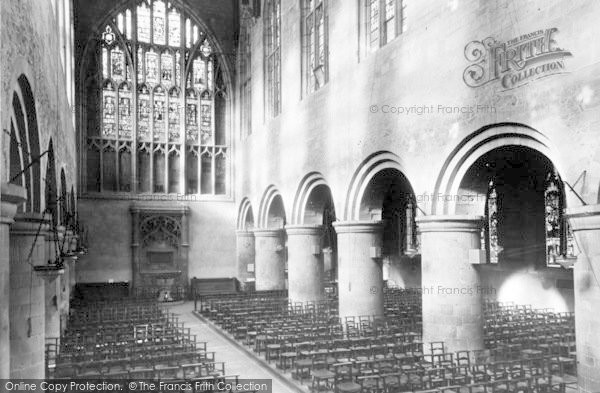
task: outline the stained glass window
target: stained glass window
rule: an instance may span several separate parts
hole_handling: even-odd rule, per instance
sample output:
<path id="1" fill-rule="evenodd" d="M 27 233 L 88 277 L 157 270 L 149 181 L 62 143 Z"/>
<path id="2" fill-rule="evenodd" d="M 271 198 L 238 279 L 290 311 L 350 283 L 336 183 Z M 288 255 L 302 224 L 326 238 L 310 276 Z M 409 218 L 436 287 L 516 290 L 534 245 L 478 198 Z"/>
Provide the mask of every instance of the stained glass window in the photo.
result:
<path id="1" fill-rule="evenodd" d="M 132 129 L 131 110 L 132 98 L 131 89 L 128 83 L 124 81 L 121 85 L 119 89 L 119 138 L 124 139 L 130 140 L 132 137 Z"/>
<path id="2" fill-rule="evenodd" d="M 281 84 L 280 53 L 281 9 L 280 0 L 270 0 L 267 2 L 265 16 L 265 25 L 267 41 L 265 56 L 267 65 L 266 69 L 267 93 L 266 98 L 267 104 L 266 106 L 269 116 L 274 117 L 280 113 L 281 109 L 281 92 L 280 90 Z"/>
<path id="3" fill-rule="evenodd" d="M 308 93 L 317 90 L 326 83 L 328 76 L 327 51 L 326 22 L 327 4 L 328 0 L 305 0 L 304 15 L 304 20 L 303 20 L 305 32 L 304 37 L 304 49 L 305 88 Z"/>
<path id="4" fill-rule="evenodd" d="M 165 2 L 158 0 L 153 3 L 154 7 L 153 12 L 153 40 L 154 44 L 161 45 L 166 45 L 166 13 Z"/>
<path id="5" fill-rule="evenodd" d="M 573 235 L 569 227 L 568 222 L 563 215 L 565 207 L 564 195 L 562 183 L 558 175 L 554 172 L 550 172 L 546 177 L 544 197 L 545 201 L 545 222 L 546 262 L 547 266 L 556 267 L 561 266 L 555 262 L 557 259 L 565 257 L 573 257 L 577 255 L 578 251 L 574 241 Z"/>
<path id="6" fill-rule="evenodd" d="M 483 239 L 482 243 L 487 249 L 488 256 L 490 263 L 498 264 L 498 256 L 500 249 L 498 238 L 498 220 L 499 216 L 498 201 L 498 194 L 496 185 L 492 179 L 489 184 L 486 205 L 487 215 L 487 239 Z"/>
<path id="7" fill-rule="evenodd" d="M 214 195 L 228 193 L 228 140 L 224 131 L 227 93 L 223 71 L 218 62 L 214 44 L 199 27 L 196 17 L 179 9 L 177 3 L 160 0 L 138 0 L 134 6 L 115 15 L 101 32 L 101 40 L 92 40 L 98 45 L 93 58 L 89 59 L 90 74 L 98 77 L 86 85 L 88 109 L 84 114 L 87 127 L 87 190 L 91 192 L 160 192 Z M 215 154 L 217 141 L 219 154 Z M 215 130 L 220 134 L 215 138 Z"/>
<path id="8" fill-rule="evenodd" d="M 179 47 L 181 44 L 181 18 L 179 13 L 175 10 L 169 12 L 168 25 L 169 23 L 169 35 L 168 42 L 169 46 L 175 47 Z"/>

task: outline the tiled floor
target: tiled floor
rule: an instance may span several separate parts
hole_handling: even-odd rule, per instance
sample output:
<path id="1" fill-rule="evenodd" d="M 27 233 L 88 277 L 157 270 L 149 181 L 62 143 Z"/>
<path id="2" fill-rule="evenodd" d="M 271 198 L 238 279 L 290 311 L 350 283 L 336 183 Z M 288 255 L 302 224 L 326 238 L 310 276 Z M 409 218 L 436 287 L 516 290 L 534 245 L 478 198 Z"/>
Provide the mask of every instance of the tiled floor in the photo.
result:
<path id="1" fill-rule="evenodd" d="M 180 321 L 185 323 L 185 326 L 191 328 L 192 334 L 196 334 L 199 341 L 206 341 L 208 351 L 215 351 L 215 360 L 218 362 L 225 362 L 225 370 L 227 374 L 234 375 L 239 375 L 240 379 L 269 379 L 273 381 L 273 393 L 297 393 L 299 390 L 294 390 L 280 381 L 277 377 L 276 372 L 264 366 L 253 357 L 218 334 L 205 323 L 197 318 L 192 314 L 193 306 L 193 302 L 187 302 L 183 304 L 168 307 L 169 311 L 177 315 Z"/>

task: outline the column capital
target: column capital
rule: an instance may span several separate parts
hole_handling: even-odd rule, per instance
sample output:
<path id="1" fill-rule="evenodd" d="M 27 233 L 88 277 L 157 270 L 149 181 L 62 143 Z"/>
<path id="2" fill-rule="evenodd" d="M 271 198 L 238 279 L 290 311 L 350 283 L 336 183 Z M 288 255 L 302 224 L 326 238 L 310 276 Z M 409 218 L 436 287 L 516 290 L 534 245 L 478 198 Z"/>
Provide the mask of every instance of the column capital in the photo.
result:
<path id="1" fill-rule="evenodd" d="M 40 236 L 46 236 L 47 231 L 50 229 L 50 222 L 49 216 L 38 212 L 26 212 L 24 213 L 18 213 L 14 219 L 14 223 L 11 227 L 10 231 L 11 235 L 18 235 L 35 236 L 37 233 Z"/>
<path id="2" fill-rule="evenodd" d="M 274 229 L 254 229 L 252 232 L 254 233 L 255 237 L 280 237 L 284 234 L 284 229 L 280 228 L 276 228 Z"/>
<path id="3" fill-rule="evenodd" d="M 418 226 L 418 230 L 422 233 L 427 232 L 480 232 L 483 226 L 484 220 L 484 216 L 468 215 L 436 215 L 434 216 L 425 216 L 417 217 L 416 222 Z"/>
<path id="4" fill-rule="evenodd" d="M 595 205 L 589 205 L 571 208 L 566 209 L 566 216 L 570 224 L 573 231 L 596 230 L 600 230 L 600 204 Z"/>
<path id="5" fill-rule="evenodd" d="M 236 236 L 241 238 L 246 237 L 254 237 L 254 231 L 250 229 L 251 230 L 236 230 Z"/>
<path id="6" fill-rule="evenodd" d="M 323 225 L 285 225 L 285 229 L 288 236 L 301 235 L 308 235 L 321 236 L 323 229 Z"/>
<path id="7" fill-rule="evenodd" d="M 383 229 L 383 221 L 337 221 L 332 224 L 337 234 L 350 233 L 377 233 Z"/>
<path id="8" fill-rule="evenodd" d="M 27 192 L 24 187 L 8 183 L 2 183 L 0 186 L 0 224 L 12 224 L 15 214 L 16 214 L 18 205 L 26 201 L 27 197 Z"/>

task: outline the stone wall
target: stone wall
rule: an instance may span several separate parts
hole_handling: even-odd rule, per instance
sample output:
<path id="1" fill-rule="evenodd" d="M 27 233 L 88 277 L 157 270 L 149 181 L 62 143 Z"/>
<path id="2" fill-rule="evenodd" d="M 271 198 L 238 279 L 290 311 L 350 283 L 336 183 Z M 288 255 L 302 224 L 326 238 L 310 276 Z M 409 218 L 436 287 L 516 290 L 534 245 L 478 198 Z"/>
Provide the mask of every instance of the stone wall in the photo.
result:
<path id="1" fill-rule="evenodd" d="M 557 168 L 562 179 L 573 185 L 584 170 L 586 181 L 577 183 L 576 190 L 589 203 L 596 202 L 600 177 L 600 154 L 597 148 L 600 137 L 595 131 L 599 124 L 600 52 L 590 49 L 590 40 L 600 34 L 600 28 L 592 15 L 600 13 L 600 4 L 554 0 L 522 3 L 505 0 L 493 3 L 477 1 L 436 2 L 431 0 L 406 3 L 407 31 L 373 53 L 365 50 L 363 41 L 366 24 L 358 23 L 363 11 L 356 2 L 329 1 L 329 82 L 317 92 L 307 95 L 302 91 L 300 2 L 282 0 L 282 113 L 274 119 L 265 118 L 263 18 L 255 19 L 252 29 L 252 135 L 240 141 L 237 150 L 236 198 L 249 198 L 254 211 L 258 211 L 266 189 L 274 185 L 281 193 L 288 217 L 302 178 L 312 171 L 321 173 L 331 189 L 338 219 L 345 219 L 353 177 L 363 161 L 377 152 L 388 151 L 395 154 L 419 201 L 419 206 L 425 214 L 444 214 L 434 211 L 432 199 L 454 196 L 442 194 L 439 198 L 437 185 L 453 152 L 473 141 L 478 131 L 496 125 L 513 124 L 536 130 L 549 146 L 543 152 Z M 492 37 L 502 43 L 536 31 L 554 28 L 553 47 L 567 50 L 573 55 L 564 57 L 564 72 L 535 80 L 514 88 L 504 88 L 499 79 L 478 87 L 469 87 L 463 78 L 464 71 L 471 64 L 465 57 L 466 44 Z M 572 272 L 532 268 L 534 262 L 525 258 L 524 266 L 488 271 L 485 280 L 499 291 L 499 299 L 556 308 L 562 311 L 573 310 L 572 289 L 556 289 L 556 279 L 572 281 Z M 531 288 L 533 295 L 507 291 L 515 285 L 529 285 L 537 278 L 537 284 Z M 520 139 L 505 136 L 495 147 L 512 143 L 527 144 Z M 581 204 L 572 192 L 567 192 L 567 206 Z M 421 280 L 405 271 L 408 280 Z"/>
<path id="2" fill-rule="evenodd" d="M 77 262 L 77 282 L 106 282 L 110 280 L 120 282 L 132 280 L 132 259 L 131 248 L 132 228 L 130 208 L 133 202 L 128 200 L 81 199 L 79 205 L 82 218 L 88 231 L 89 253 Z M 189 257 L 188 276 L 191 278 L 236 277 L 236 264 L 235 249 L 236 245 L 235 224 L 235 211 L 233 202 L 207 202 L 187 203 L 190 209 L 189 218 Z M 178 202 L 163 202 L 171 205 Z M 154 204 L 161 205 L 162 201 Z"/>
<path id="3" fill-rule="evenodd" d="M 600 173 L 600 154 L 597 150 L 600 95 L 594 93 L 600 83 L 599 52 L 590 49 L 591 38 L 600 35 L 600 28 L 593 19 L 600 5 L 592 2 L 534 1 L 525 4 L 508 1 L 495 2 L 461 1 L 440 2 L 428 1 L 410 2 L 406 11 L 408 31 L 373 53 L 364 53 L 359 43 L 363 27 L 359 31 L 357 2 L 329 1 L 329 82 L 317 92 L 305 97 L 301 91 L 299 2 L 282 0 L 282 113 L 276 119 L 264 119 L 263 19 L 257 19 L 252 29 L 252 94 L 253 134 L 238 145 L 237 197 L 250 197 L 253 208 L 257 209 L 265 189 L 272 183 L 281 191 L 286 209 L 292 206 L 295 193 L 303 176 L 312 171 L 322 172 L 332 191 L 337 213 L 343 211 L 350 181 L 360 162 L 377 151 L 391 151 L 400 157 L 407 177 L 417 195 L 431 194 L 445 161 L 461 141 L 483 127 L 507 122 L 521 124 L 534 128 L 548 138 L 553 148 L 549 157 L 558 168 L 563 179 L 572 183 L 587 169 L 586 187 L 576 189 L 588 201 L 596 201 Z M 470 63 L 464 57 L 465 46 L 472 41 L 493 37 L 499 41 L 508 41 L 525 33 L 558 27 L 554 36 L 557 46 L 571 52 L 573 56 L 565 58 L 565 73 L 542 78 L 517 88 L 504 91 L 497 80 L 477 88 L 468 87 L 463 80 L 463 72 Z M 411 114 L 388 113 L 400 107 L 414 108 Z M 415 109 L 434 106 L 429 113 L 415 114 Z M 569 194 L 569 203 L 576 204 L 573 194 Z M 457 106 L 459 113 L 445 113 Z M 423 207 L 428 214 L 431 207 L 424 203 Z"/>
<path id="4" fill-rule="evenodd" d="M 0 122 L 3 130 L 10 130 L 10 116 L 13 94 L 17 85 L 17 80 L 21 74 L 25 75 L 31 85 L 36 105 L 38 128 L 40 136 L 40 152 L 45 152 L 52 137 L 55 154 L 56 174 L 60 175 L 60 169 L 64 169 L 69 190 L 73 184 L 76 190 L 76 169 L 77 157 L 75 145 L 75 134 L 73 120 L 73 110 L 68 101 L 64 72 L 59 48 L 58 25 L 52 9 L 52 2 L 48 0 L 25 0 L 23 1 L 5 1 L 1 3 L 2 11 L 0 49 L 3 59 L 0 66 Z M 8 151 L 10 144 L 10 136 L 3 132 L 1 137 L 0 178 L 6 181 L 8 176 L 4 169 L 8 164 Z M 41 166 L 43 179 L 46 166 L 45 156 Z"/>

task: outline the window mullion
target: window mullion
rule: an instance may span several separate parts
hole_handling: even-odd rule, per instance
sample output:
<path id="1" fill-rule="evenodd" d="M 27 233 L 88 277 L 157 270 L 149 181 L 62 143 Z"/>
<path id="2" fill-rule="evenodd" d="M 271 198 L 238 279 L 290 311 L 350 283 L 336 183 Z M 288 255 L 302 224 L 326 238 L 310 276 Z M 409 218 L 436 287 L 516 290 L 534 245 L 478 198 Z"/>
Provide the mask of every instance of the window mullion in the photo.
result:
<path id="1" fill-rule="evenodd" d="M 137 195 L 138 191 L 138 168 L 137 164 L 139 155 L 138 148 L 138 138 L 137 134 L 138 120 L 138 57 L 137 24 L 137 7 L 132 7 L 131 26 L 132 31 L 130 32 L 131 38 L 132 66 L 133 68 L 131 76 L 132 84 L 132 95 L 131 116 L 130 116 L 132 124 L 132 152 L 131 167 L 132 171 L 131 175 L 132 179 L 132 192 Z"/>
<path id="2" fill-rule="evenodd" d="M 180 95 L 179 104 L 181 107 L 179 108 L 180 118 L 180 133 L 181 139 L 180 158 L 179 191 L 182 195 L 186 195 L 187 187 L 186 181 L 187 177 L 187 170 L 186 159 L 187 155 L 186 114 L 187 96 L 185 86 L 186 81 L 185 58 L 185 40 L 184 38 L 185 30 L 183 13 L 179 13 L 180 33 L 180 42 L 179 51 L 180 55 L 179 64 L 179 82 Z M 177 60 L 177 52 L 175 52 L 174 59 L 175 63 Z M 175 76 L 177 67 L 175 66 L 174 75 Z"/>

